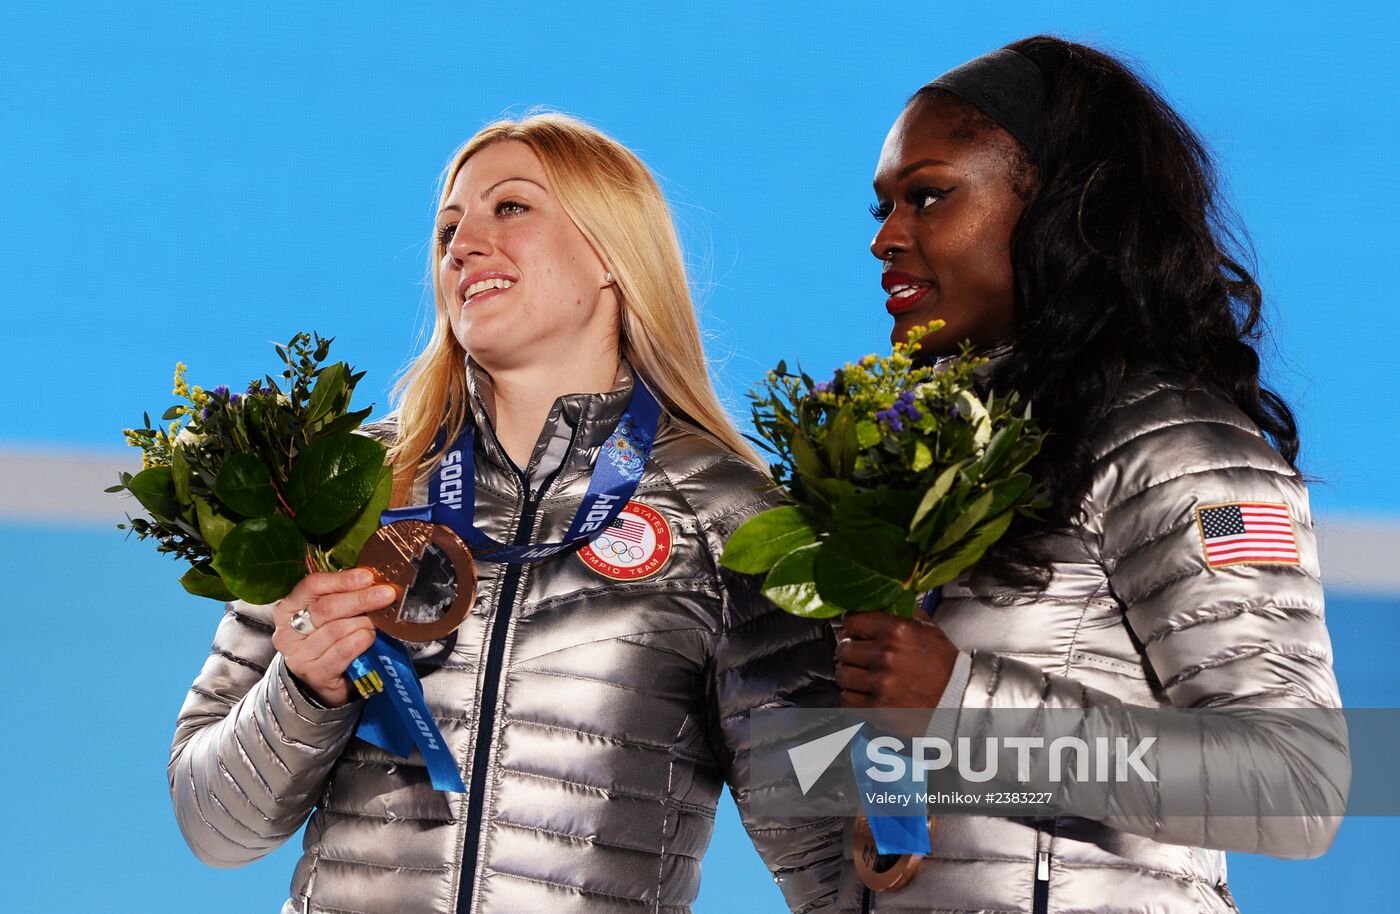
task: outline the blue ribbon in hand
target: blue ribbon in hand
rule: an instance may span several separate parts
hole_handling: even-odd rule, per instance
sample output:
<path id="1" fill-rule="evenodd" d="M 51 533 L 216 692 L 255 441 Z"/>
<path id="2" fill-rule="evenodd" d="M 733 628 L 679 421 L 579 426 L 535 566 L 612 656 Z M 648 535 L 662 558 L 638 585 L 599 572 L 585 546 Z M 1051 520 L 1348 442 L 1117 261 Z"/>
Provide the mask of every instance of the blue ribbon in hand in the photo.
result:
<path id="1" fill-rule="evenodd" d="M 402 643 L 380 631 L 372 647 L 353 661 L 346 675 L 353 679 L 377 672 L 385 690 L 370 697 L 356 732 L 358 737 L 398 757 L 407 758 L 416 746 L 424 759 L 434 789 L 465 793 L 466 788 L 450 749 L 427 708 L 419 681 L 407 652 Z"/>
<path id="2" fill-rule="evenodd" d="M 899 754 L 904 762 L 904 776 L 896 781 L 876 783 L 866 774 L 870 737 L 859 731 L 852 742 L 850 749 L 854 773 L 861 800 L 879 854 L 911 854 L 923 856 L 931 853 L 931 841 L 928 828 L 927 808 L 920 795 L 928 793 L 923 771 L 916 775 L 912 759 L 907 753 Z M 941 588 L 936 588 L 925 596 L 923 611 L 930 616 L 941 598 Z M 887 802 L 874 802 L 873 795 L 887 797 Z"/>

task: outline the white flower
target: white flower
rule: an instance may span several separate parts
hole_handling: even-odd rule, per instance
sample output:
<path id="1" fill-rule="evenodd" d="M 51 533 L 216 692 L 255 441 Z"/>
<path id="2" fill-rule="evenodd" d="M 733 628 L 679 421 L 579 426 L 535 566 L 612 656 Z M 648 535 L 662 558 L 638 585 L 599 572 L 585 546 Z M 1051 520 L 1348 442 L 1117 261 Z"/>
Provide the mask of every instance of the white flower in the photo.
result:
<path id="1" fill-rule="evenodd" d="M 204 435 L 193 432 L 189 426 L 185 426 L 179 432 L 175 439 L 175 445 L 187 448 L 191 448 L 203 441 Z"/>
<path id="2" fill-rule="evenodd" d="M 970 390 L 960 390 L 957 395 L 955 402 L 960 414 L 974 425 L 974 440 L 979 449 L 985 449 L 990 440 L 992 433 L 990 417 L 985 405 Z"/>

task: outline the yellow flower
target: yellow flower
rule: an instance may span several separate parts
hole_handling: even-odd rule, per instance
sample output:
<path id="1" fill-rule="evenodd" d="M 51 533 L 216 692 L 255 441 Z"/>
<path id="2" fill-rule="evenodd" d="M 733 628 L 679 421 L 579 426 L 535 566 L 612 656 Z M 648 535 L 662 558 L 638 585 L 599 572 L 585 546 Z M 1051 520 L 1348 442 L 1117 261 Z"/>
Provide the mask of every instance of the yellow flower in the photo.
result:
<path id="1" fill-rule="evenodd" d="M 176 396 L 185 398 L 189 398 L 189 390 L 185 375 L 188 367 L 182 362 L 177 362 L 174 378 L 174 388 L 172 392 Z"/>

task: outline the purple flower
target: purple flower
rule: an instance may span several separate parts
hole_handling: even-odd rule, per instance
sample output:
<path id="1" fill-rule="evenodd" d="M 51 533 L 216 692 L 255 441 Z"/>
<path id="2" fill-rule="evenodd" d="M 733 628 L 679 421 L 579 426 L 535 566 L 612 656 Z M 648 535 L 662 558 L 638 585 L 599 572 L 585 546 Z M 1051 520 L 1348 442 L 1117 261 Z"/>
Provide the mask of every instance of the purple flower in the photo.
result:
<path id="1" fill-rule="evenodd" d="M 911 391 L 906 391 L 896 400 L 891 409 L 894 413 L 901 413 L 913 421 L 922 418 L 922 412 L 914 406 L 915 394 Z"/>
<path id="2" fill-rule="evenodd" d="M 235 405 L 239 403 L 242 399 L 242 395 L 235 393 L 230 395 L 229 401 L 231 405 Z"/>
<path id="3" fill-rule="evenodd" d="M 215 398 L 224 399 L 228 398 L 229 391 L 227 387 L 223 385 L 215 387 L 209 391 L 211 397 Z"/>
<path id="4" fill-rule="evenodd" d="M 831 391 L 833 385 L 831 381 L 824 381 L 814 385 L 813 392 L 817 394 L 827 393 Z"/>
<path id="5" fill-rule="evenodd" d="M 893 408 L 879 411 L 875 414 L 877 421 L 886 425 L 898 432 L 903 430 L 903 424 L 898 412 Z"/>

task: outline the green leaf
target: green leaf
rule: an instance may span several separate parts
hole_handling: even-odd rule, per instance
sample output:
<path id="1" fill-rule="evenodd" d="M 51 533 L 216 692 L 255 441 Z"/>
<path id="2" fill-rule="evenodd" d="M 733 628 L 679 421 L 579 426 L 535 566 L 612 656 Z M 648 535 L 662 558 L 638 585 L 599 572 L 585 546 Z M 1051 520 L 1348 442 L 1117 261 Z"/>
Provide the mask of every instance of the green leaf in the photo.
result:
<path id="1" fill-rule="evenodd" d="M 957 544 L 964 537 L 985 517 L 994 497 L 994 492 L 986 491 L 969 505 L 962 514 L 955 519 L 944 533 L 929 549 L 929 553 L 938 553 Z"/>
<path id="2" fill-rule="evenodd" d="M 858 490 L 856 485 L 846 480 L 831 478 L 820 478 L 816 479 L 804 477 L 803 482 L 805 486 L 819 495 L 829 503 L 834 505 L 840 500 L 856 494 Z"/>
<path id="3" fill-rule="evenodd" d="M 805 509 L 795 506 L 782 506 L 767 510 L 747 520 L 732 533 L 720 558 L 720 563 L 740 573 L 753 574 L 769 571 L 782 558 L 796 549 L 816 542 L 817 534 Z"/>
<path id="4" fill-rule="evenodd" d="M 168 408 L 162 416 L 162 421 L 170 421 L 175 419 L 182 414 L 182 406 L 178 404 Z"/>
<path id="5" fill-rule="evenodd" d="M 946 496 L 957 476 L 962 464 L 951 465 L 941 473 L 930 488 L 926 492 L 917 508 L 910 526 L 911 531 L 915 531 L 937 504 Z"/>
<path id="6" fill-rule="evenodd" d="M 237 521 L 204 498 L 195 495 L 193 500 L 198 527 L 203 540 L 212 548 L 217 550 L 228 533 L 236 525 Z"/>
<path id="7" fill-rule="evenodd" d="M 872 530 L 897 548 L 903 549 L 902 541 L 919 501 L 918 493 L 883 487 L 849 492 L 836 503 L 834 528 L 842 536 L 864 535 Z"/>
<path id="8" fill-rule="evenodd" d="M 287 496 L 295 512 L 297 525 L 306 532 L 315 535 L 327 534 L 344 524 L 361 510 L 375 489 L 387 450 L 383 444 L 369 437 L 347 433 L 318 438 L 297 456 L 289 474 Z"/>
<path id="9" fill-rule="evenodd" d="M 317 429 L 317 434 L 323 437 L 353 431 L 359 427 L 363 420 L 371 414 L 373 406 L 358 411 L 350 412 L 330 420 Z"/>
<path id="10" fill-rule="evenodd" d="M 823 601 L 814 582 L 816 554 L 819 548 L 815 543 L 797 549 L 780 559 L 769 572 L 762 589 L 764 594 L 774 603 L 789 613 L 808 618 L 829 618 L 840 615 L 845 611 L 841 608 Z"/>
<path id="11" fill-rule="evenodd" d="M 992 437 L 981 460 L 981 472 L 984 477 L 997 474 L 998 465 L 1007 455 L 1018 438 L 1024 421 L 1017 419 L 1010 422 L 997 431 Z"/>
<path id="12" fill-rule="evenodd" d="M 296 524 L 284 516 L 274 515 L 242 521 L 226 535 L 213 560 L 213 567 L 233 594 L 249 603 L 266 604 L 274 602 L 287 594 L 306 573 L 305 559 L 307 544 Z"/>
<path id="13" fill-rule="evenodd" d="M 1026 495 L 1032 486 L 1032 478 L 1027 474 L 1019 473 L 997 484 L 994 488 L 995 496 L 987 512 L 988 516 L 995 516 L 1010 508 L 1015 507 Z"/>
<path id="14" fill-rule="evenodd" d="M 171 468 L 162 466 L 146 468 L 131 478 L 127 487 L 142 505 L 158 520 L 172 520 L 179 516 L 179 505 L 176 498 Z"/>
<path id="15" fill-rule="evenodd" d="M 374 490 L 368 502 L 356 517 L 350 522 L 329 551 L 331 566 L 339 571 L 356 566 L 361 548 L 380 526 L 380 515 L 388 506 L 392 492 L 393 472 L 390 466 L 384 465 L 381 470 Z"/>
<path id="16" fill-rule="evenodd" d="M 191 505 L 190 483 L 191 475 L 190 463 L 186 457 L 182 446 L 177 446 L 172 449 L 171 458 L 172 481 L 176 499 L 183 509 Z"/>
<path id="17" fill-rule="evenodd" d="M 308 406 L 307 422 L 313 423 L 329 414 L 337 398 L 345 387 L 348 373 L 345 363 L 337 362 L 323 368 L 318 372 Z"/>
<path id="18" fill-rule="evenodd" d="M 815 556 L 815 579 L 822 599 L 853 612 L 883 609 L 896 603 L 904 589 L 900 579 L 893 578 L 876 566 L 885 566 L 886 562 L 877 558 L 864 538 L 859 539 L 830 537 L 818 546 Z"/>
<path id="19" fill-rule="evenodd" d="M 1004 535 L 1014 516 L 1013 512 L 1006 512 L 988 522 L 969 539 L 957 548 L 950 557 L 932 568 L 919 579 L 916 586 L 918 591 L 925 591 L 952 581 L 982 558 L 988 549 Z"/>
<path id="20" fill-rule="evenodd" d="M 917 592 L 904 588 L 894 603 L 881 610 L 892 615 L 904 618 L 914 618 L 915 610 L 917 599 Z"/>
<path id="21" fill-rule="evenodd" d="M 808 480 L 825 478 L 829 476 L 824 467 L 814 447 L 802 430 L 797 430 L 793 436 L 790 444 L 795 469 L 798 474 Z"/>
<path id="22" fill-rule="evenodd" d="M 916 472 L 921 472 L 931 466 L 933 461 L 932 453 L 927 444 L 922 441 L 915 442 L 915 451 L 911 467 Z"/>
<path id="23" fill-rule="evenodd" d="M 223 602 L 229 602 L 238 598 L 227 587 L 217 573 L 207 566 L 199 565 L 191 567 L 179 580 L 186 591 L 194 595 L 214 599 Z"/>
<path id="24" fill-rule="evenodd" d="M 246 517 L 262 517 L 276 513 L 278 505 L 271 474 L 266 464 L 257 456 L 244 453 L 236 453 L 228 456 L 219 471 L 213 489 L 217 498 L 233 511 Z"/>
<path id="25" fill-rule="evenodd" d="M 849 406 L 843 406 L 831 421 L 827 429 L 824 443 L 827 461 L 833 475 L 845 479 L 850 475 L 858 448 L 858 435 L 855 421 Z"/>

